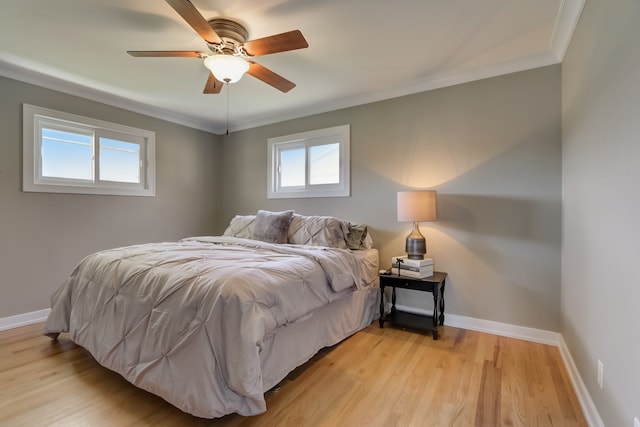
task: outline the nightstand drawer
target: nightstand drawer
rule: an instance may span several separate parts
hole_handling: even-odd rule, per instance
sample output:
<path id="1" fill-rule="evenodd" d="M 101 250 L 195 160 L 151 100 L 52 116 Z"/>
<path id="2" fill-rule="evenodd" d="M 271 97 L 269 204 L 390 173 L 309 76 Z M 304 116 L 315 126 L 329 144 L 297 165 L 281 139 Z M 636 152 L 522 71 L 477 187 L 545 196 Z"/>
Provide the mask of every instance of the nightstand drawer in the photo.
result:
<path id="1" fill-rule="evenodd" d="M 395 287 L 403 289 L 409 289 L 426 292 L 437 292 L 438 285 L 443 282 L 446 273 L 435 272 L 433 276 L 421 279 L 404 276 L 392 275 L 390 274 L 380 275 L 380 287 Z"/>
<path id="2" fill-rule="evenodd" d="M 432 292 L 434 285 L 432 282 L 426 282 L 414 280 L 410 278 L 406 278 L 402 277 L 403 278 L 396 278 L 394 284 L 392 285 L 387 284 L 387 286 L 394 286 L 398 288 L 409 289 L 421 291 Z"/>

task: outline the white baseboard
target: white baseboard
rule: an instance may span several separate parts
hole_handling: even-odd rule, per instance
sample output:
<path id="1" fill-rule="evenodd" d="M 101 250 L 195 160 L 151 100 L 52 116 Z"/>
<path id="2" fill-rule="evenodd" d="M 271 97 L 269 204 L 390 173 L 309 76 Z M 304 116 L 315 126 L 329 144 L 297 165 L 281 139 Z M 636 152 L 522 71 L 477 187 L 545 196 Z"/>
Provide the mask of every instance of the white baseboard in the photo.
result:
<path id="1" fill-rule="evenodd" d="M 3 318 L 0 318 L 0 331 L 2 331 L 44 321 L 48 316 L 51 310 L 50 308 L 41 310 Z"/>
<path id="2" fill-rule="evenodd" d="M 474 318 L 458 315 L 445 313 L 445 325 L 502 336 L 555 346 L 559 346 L 561 337 L 559 333 L 527 327 Z M 417 314 L 428 315 L 432 315 L 431 311 L 400 305 L 396 305 L 397 309 Z"/>
<path id="3" fill-rule="evenodd" d="M 571 380 L 578 399 L 583 410 L 587 422 L 590 427 L 603 427 L 605 426 L 589 393 L 574 362 L 574 361 L 564 340 L 561 335 L 559 347 L 559 350 L 562 357 L 568 374 Z"/>
<path id="4" fill-rule="evenodd" d="M 471 330 L 507 337 L 519 339 L 554 346 L 558 346 L 560 341 L 560 334 L 555 332 L 503 323 L 451 314 L 445 314 L 445 324 L 455 327 Z"/>

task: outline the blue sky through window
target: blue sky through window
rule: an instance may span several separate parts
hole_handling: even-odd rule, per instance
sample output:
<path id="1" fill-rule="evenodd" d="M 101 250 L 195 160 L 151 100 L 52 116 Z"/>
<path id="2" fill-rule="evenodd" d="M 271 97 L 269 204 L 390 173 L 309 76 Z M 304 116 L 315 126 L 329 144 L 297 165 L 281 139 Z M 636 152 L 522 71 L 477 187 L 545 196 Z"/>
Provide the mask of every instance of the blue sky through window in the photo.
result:
<path id="1" fill-rule="evenodd" d="M 42 177 L 89 180 L 93 180 L 93 166 L 92 162 L 93 154 L 93 136 L 42 128 Z"/>
<path id="2" fill-rule="evenodd" d="M 140 158 L 140 145 L 134 143 L 119 141 L 107 138 L 100 138 L 100 180 L 133 183 L 140 183 L 140 170 L 139 166 Z"/>
<path id="3" fill-rule="evenodd" d="M 42 128 L 42 177 L 57 178 L 94 181 L 94 135 L 90 133 L 85 134 L 46 128 Z M 141 148 L 139 144 L 107 138 L 100 138 L 100 163 L 99 171 L 100 179 L 104 181 L 131 183 L 140 183 L 140 170 Z"/>
<path id="4" fill-rule="evenodd" d="M 307 149 L 304 147 L 289 149 L 280 150 L 280 181 L 282 187 L 290 187 L 310 185 L 333 184 L 339 183 L 340 175 L 340 160 L 339 143 L 313 145 L 308 148 L 309 162 L 309 183 L 305 182 L 305 174 Z"/>
<path id="5" fill-rule="evenodd" d="M 316 145 L 309 148 L 310 164 L 309 185 L 332 184 L 339 183 L 339 143 L 333 143 L 331 144 Z"/>
<path id="6" fill-rule="evenodd" d="M 281 187 L 305 186 L 305 147 L 300 148 L 290 149 L 280 151 L 280 163 L 281 169 L 280 173 Z"/>

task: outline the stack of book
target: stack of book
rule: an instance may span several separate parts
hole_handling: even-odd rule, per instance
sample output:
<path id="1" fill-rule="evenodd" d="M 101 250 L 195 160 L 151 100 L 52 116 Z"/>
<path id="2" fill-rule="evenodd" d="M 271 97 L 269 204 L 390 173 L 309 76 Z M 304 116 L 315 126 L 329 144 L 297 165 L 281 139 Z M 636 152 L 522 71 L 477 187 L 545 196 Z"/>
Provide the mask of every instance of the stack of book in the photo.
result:
<path id="1" fill-rule="evenodd" d="M 398 256 L 392 258 L 392 268 L 391 270 L 392 274 L 416 278 L 424 278 L 432 276 L 434 272 L 433 263 L 433 258 L 425 258 L 420 260 L 414 259 L 410 259 L 406 256 Z"/>

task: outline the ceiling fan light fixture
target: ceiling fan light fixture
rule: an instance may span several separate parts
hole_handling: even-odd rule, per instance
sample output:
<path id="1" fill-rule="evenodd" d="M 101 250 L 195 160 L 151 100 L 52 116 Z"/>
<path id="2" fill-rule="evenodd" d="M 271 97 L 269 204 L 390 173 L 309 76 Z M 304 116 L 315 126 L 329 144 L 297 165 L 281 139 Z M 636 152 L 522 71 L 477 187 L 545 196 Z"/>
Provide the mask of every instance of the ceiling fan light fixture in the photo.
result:
<path id="1" fill-rule="evenodd" d="M 209 56 L 204 59 L 204 64 L 220 82 L 234 83 L 240 80 L 244 74 L 248 71 L 250 66 L 247 61 L 237 56 L 225 54 L 218 54 Z"/>

